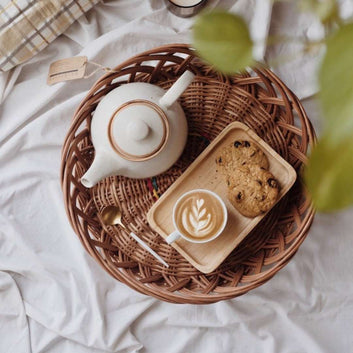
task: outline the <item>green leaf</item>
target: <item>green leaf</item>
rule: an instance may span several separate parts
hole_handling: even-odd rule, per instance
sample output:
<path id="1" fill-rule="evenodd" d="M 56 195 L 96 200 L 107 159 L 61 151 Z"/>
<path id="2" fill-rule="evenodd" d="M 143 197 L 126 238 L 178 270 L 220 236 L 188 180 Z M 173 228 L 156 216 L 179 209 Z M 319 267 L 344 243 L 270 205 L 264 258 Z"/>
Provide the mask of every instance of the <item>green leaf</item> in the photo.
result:
<path id="1" fill-rule="evenodd" d="M 353 204 L 353 134 L 335 144 L 330 143 L 330 140 L 327 135 L 319 141 L 311 154 L 305 175 L 306 184 L 312 196 L 314 204 L 319 211 L 325 212 L 338 210 Z"/>
<path id="2" fill-rule="evenodd" d="M 218 69 L 226 73 L 234 73 L 247 67 L 253 64 L 252 53 L 253 43 L 251 39 L 247 25 L 242 18 L 233 14 L 221 11 L 212 11 L 214 12 L 205 13 L 198 18 L 193 28 L 193 35 L 194 45 L 200 56 L 207 61 L 212 64 Z"/>
<path id="3" fill-rule="evenodd" d="M 353 129 L 353 22 L 339 28 L 327 41 L 327 51 L 322 64 L 319 74 L 319 82 L 321 90 L 320 97 L 324 115 L 327 121 L 326 127 L 330 134 L 330 139 L 332 143 L 337 139 L 352 135 Z"/>

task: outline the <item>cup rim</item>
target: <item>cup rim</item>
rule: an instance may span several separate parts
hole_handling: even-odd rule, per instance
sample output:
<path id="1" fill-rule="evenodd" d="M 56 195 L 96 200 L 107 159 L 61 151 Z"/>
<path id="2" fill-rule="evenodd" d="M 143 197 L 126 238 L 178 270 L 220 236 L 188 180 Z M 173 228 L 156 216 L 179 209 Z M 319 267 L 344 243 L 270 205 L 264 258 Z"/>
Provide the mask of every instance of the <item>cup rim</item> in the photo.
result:
<path id="1" fill-rule="evenodd" d="M 169 3 L 177 7 L 178 8 L 183 8 L 181 9 L 190 8 L 197 7 L 204 3 L 207 0 L 201 0 L 197 3 L 194 5 L 179 5 L 173 2 L 173 0 L 168 0 Z"/>
<path id="2" fill-rule="evenodd" d="M 184 193 L 178 198 L 173 207 L 172 215 L 173 217 L 173 223 L 175 230 L 177 230 L 182 238 L 193 243 L 206 243 L 217 238 L 223 231 L 226 226 L 228 219 L 228 211 L 224 201 L 223 200 L 218 194 L 213 191 L 207 189 L 203 189 L 199 188 L 200 189 L 193 189 L 188 191 Z M 175 219 L 175 212 L 177 207 L 179 203 L 183 197 L 193 193 L 195 192 L 204 192 L 209 194 L 215 197 L 220 203 L 222 207 L 224 215 L 224 218 L 222 226 L 219 230 L 213 237 L 202 240 L 195 240 L 190 238 L 183 234 L 177 226 Z"/>

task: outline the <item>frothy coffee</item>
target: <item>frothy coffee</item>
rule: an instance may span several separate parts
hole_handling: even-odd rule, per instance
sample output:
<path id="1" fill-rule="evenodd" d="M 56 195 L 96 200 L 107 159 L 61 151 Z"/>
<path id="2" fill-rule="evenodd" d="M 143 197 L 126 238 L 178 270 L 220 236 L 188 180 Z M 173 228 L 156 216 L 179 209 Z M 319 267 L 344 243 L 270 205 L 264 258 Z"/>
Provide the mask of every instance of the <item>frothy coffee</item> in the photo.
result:
<path id="1" fill-rule="evenodd" d="M 175 210 L 175 220 L 177 228 L 188 238 L 195 240 L 204 240 L 208 238 L 211 238 L 219 232 L 224 226 L 225 216 L 223 207 L 220 201 L 213 195 L 207 192 L 197 190 L 197 191 L 184 195 L 179 201 Z"/>

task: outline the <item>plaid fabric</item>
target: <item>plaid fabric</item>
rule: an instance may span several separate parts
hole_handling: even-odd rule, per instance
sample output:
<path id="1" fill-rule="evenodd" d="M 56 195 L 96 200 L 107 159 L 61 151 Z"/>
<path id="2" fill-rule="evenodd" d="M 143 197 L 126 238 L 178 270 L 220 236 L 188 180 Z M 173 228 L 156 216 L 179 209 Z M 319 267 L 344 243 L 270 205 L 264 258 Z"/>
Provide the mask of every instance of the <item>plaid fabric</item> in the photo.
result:
<path id="1" fill-rule="evenodd" d="M 58 36 L 62 33 L 76 20 L 101 0 L 12 0 L 5 6 L 0 6 L 0 71 L 7 71 L 17 65 L 26 61 L 43 49 Z"/>

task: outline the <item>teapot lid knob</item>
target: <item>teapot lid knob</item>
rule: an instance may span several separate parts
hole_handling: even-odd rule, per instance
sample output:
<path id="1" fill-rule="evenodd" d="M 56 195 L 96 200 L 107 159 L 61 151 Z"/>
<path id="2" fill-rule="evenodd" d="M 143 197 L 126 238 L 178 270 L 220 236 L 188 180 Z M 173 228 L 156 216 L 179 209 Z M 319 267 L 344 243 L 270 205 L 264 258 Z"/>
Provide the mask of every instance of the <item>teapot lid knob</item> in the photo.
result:
<path id="1" fill-rule="evenodd" d="M 144 140 L 148 135 L 150 130 L 148 125 L 141 119 L 136 119 L 128 123 L 127 128 L 127 133 L 130 138 L 136 141 Z"/>

